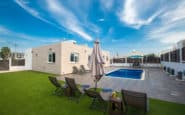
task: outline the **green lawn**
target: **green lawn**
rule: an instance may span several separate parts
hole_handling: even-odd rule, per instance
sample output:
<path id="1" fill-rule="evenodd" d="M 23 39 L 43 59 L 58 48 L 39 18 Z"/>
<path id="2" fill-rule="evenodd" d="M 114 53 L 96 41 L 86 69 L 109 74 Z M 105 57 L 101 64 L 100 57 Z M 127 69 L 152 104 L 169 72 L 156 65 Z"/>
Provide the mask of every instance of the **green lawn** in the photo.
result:
<path id="1" fill-rule="evenodd" d="M 53 95 L 52 94 L 55 88 L 52 85 L 48 80 L 48 76 L 49 74 L 30 71 L 24 71 L 22 72 L 17 72 L 0 74 L 0 115 L 103 115 L 102 111 L 91 110 L 88 108 L 91 102 L 89 98 L 85 96 L 81 99 L 79 104 L 73 101 L 69 100 L 68 99 L 67 97 L 63 96 L 61 97 Z M 185 115 L 185 105 L 167 102 L 154 99 L 150 99 L 150 110 L 147 115 Z"/>

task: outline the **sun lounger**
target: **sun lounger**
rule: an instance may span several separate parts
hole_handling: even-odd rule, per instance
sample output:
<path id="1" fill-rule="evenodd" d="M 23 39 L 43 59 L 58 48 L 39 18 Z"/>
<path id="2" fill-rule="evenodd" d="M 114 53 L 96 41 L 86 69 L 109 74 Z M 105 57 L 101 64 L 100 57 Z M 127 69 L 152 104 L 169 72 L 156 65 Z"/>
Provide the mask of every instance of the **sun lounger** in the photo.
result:
<path id="1" fill-rule="evenodd" d="M 66 83 L 70 90 L 70 95 L 71 93 L 70 97 L 78 100 L 76 101 L 79 102 L 79 100 L 83 93 L 83 90 L 78 88 L 76 83 L 74 79 L 73 78 L 69 78 L 65 77 L 65 79 Z"/>
<path id="2" fill-rule="evenodd" d="M 66 87 L 61 85 L 56 78 L 57 77 L 52 77 L 50 76 L 48 77 L 50 81 L 56 88 L 54 92 L 54 94 L 58 95 L 62 95 L 60 94 L 64 93 L 64 91 Z"/>
<path id="3" fill-rule="evenodd" d="M 89 90 L 85 89 L 84 92 L 85 90 L 85 94 L 91 98 L 92 98 L 92 102 L 90 106 L 90 109 L 94 109 L 103 110 L 105 112 L 106 112 L 107 106 L 107 104 L 108 102 L 104 100 L 101 96 L 99 92 L 93 90 Z"/>

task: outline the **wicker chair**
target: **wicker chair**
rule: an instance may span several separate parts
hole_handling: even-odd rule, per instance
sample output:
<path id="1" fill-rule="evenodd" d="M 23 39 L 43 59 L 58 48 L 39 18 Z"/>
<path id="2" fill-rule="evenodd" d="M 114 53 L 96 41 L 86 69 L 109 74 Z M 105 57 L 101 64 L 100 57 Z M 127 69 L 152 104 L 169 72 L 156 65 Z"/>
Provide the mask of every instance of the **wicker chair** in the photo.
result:
<path id="1" fill-rule="evenodd" d="M 103 99 L 100 94 L 101 93 L 91 90 L 84 89 L 85 94 L 89 97 L 92 98 L 92 102 L 89 108 L 91 109 L 95 109 L 104 111 L 105 114 L 106 111 L 108 102 Z"/>
<path id="2" fill-rule="evenodd" d="M 145 93 L 138 92 L 125 90 L 121 90 L 123 103 L 126 105 L 126 113 L 128 110 L 128 106 L 136 108 L 143 110 L 144 110 L 145 114 L 148 110 L 148 105 L 147 94 Z"/>
<path id="3" fill-rule="evenodd" d="M 79 101 L 79 100 L 83 93 L 83 91 L 78 88 L 76 83 L 74 79 L 73 78 L 69 78 L 65 77 L 65 79 L 66 83 L 70 90 L 70 92 L 71 96 L 70 94 L 71 100 L 73 98 L 74 100 L 75 98 L 78 103 Z"/>
<path id="4" fill-rule="evenodd" d="M 49 80 L 56 88 L 54 92 L 54 94 L 59 95 L 63 94 L 66 87 L 61 85 L 56 78 L 56 77 L 49 76 L 49 78 L 48 76 Z"/>

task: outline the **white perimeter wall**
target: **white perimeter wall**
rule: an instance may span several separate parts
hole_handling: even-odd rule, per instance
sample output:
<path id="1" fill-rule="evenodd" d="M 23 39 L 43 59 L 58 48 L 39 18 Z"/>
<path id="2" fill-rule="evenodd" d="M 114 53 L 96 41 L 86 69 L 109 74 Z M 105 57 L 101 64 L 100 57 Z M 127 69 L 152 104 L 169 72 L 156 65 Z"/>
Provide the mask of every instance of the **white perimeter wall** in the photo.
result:
<path id="1" fill-rule="evenodd" d="M 28 70 L 32 70 L 32 49 L 27 49 L 25 52 L 25 69 Z"/>
<path id="2" fill-rule="evenodd" d="M 11 71 L 15 71 L 28 70 L 32 70 L 32 49 L 28 49 L 23 53 L 25 54 L 24 59 L 25 57 L 25 66 L 12 66 L 11 63 L 12 63 L 10 58 L 9 61 L 9 70 Z"/>
<path id="3" fill-rule="evenodd" d="M 132 67 L 132 63 L 114 63 L 110 65 L 113 66 L 121 66 L 128 67 Z M 145 64 L 141 64 L 142 67 L 161 67 L 161 64 L 158 64 L 149 63 Z"/>
<path id="4" fill-rule="evenodd" d="M 164 66 L 171 68 L 175 70 L 175 71 L 176 76 L 179 71 L 184 72 L 185 70 L 185 63 L 181 63 L 171 62 L 166 62 L 162 61 L 161 64 Z"/>

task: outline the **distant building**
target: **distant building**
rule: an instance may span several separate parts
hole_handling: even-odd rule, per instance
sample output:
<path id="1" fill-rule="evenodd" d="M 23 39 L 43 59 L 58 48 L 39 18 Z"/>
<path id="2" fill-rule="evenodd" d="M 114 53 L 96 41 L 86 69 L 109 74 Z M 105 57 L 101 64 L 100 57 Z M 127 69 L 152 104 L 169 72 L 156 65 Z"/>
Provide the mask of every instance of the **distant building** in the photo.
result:
<path id="1" fill-rule="evenodd" d="M 32 51 L 32 69 L 36 71 L 46 72 L 50 73 L 59 74 L 66 74 L 71 73 L 73 72 L 73 68 L 74 66 L 78 68 L 82 65 L 86 68 L 84 69 L 89 69 L 87 65 L 90 58 L 92 52 L 92 48 L 90 48 L 86 45 L 82 45 L 76 44 L 76 42 L 72 40 L 68 41 L 64 41 L 60 43 L 43 46 L 37 48 L 33 48 Z M 102 51 L 103 56 L 105 63 L 104 65 L 105 67 L 110 66 L 110 56 L 108 51 Z"/>

